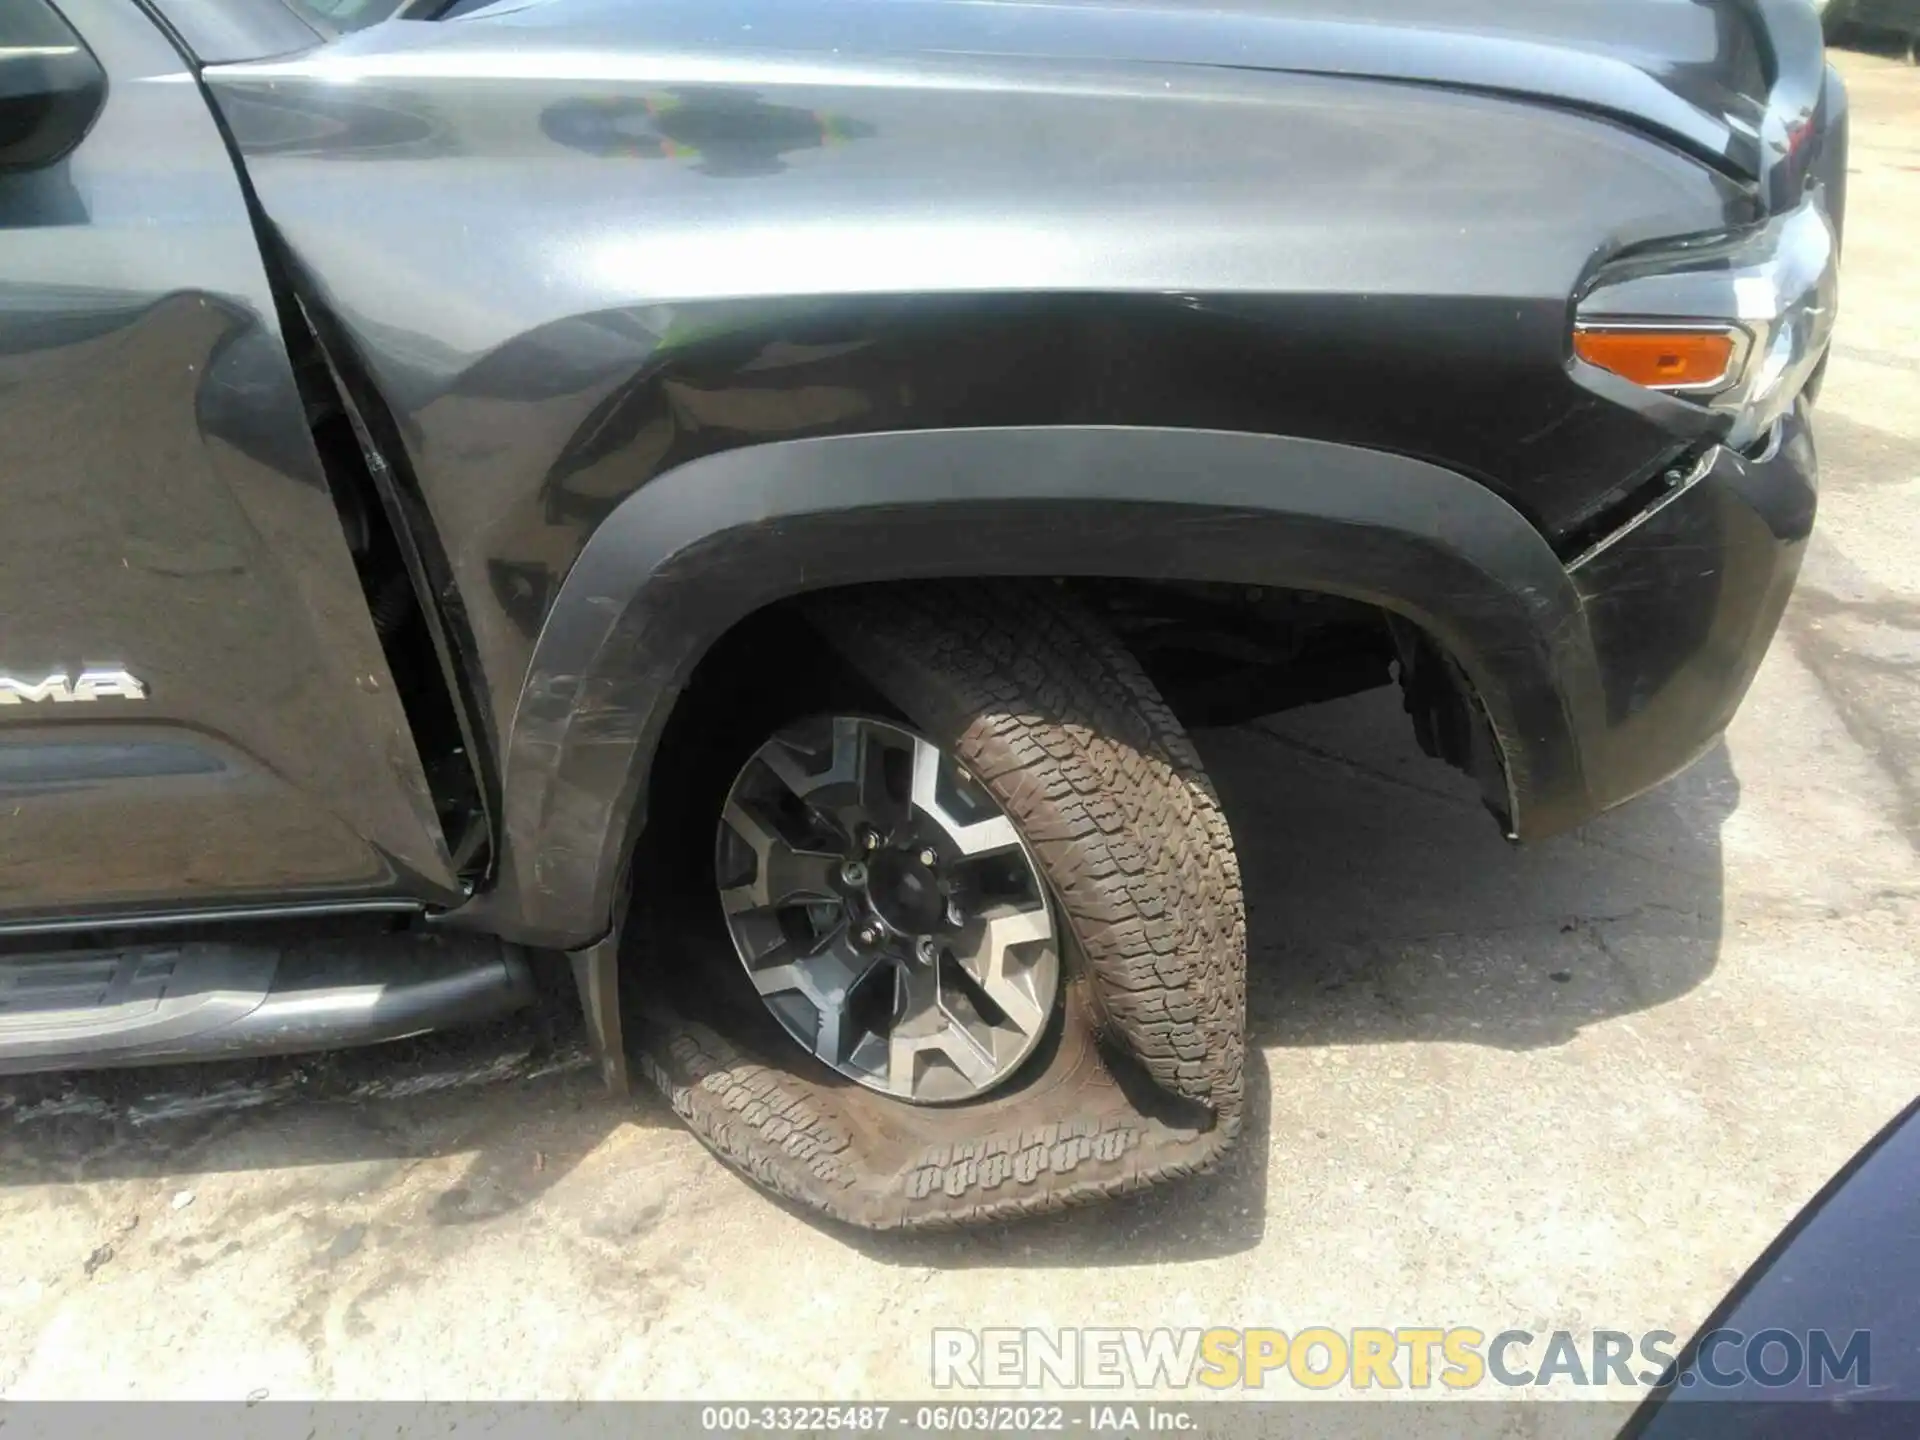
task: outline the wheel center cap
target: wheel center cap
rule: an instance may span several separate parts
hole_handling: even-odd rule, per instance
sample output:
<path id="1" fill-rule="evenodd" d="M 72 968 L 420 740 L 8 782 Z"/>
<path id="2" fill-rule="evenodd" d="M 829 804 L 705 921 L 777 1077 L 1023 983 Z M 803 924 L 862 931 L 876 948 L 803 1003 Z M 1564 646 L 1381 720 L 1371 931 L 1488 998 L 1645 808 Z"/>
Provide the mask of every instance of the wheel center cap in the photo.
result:
<path id="1" fill-rule="evenodd" d="M 900 849 L 881 852 L 869 862 L 868 897 L 877 915 L 891 929 L 900 934 L 916 936 L 931 933 L 945 916 L 946 900 L 935 873 L 912 853 Z"/>

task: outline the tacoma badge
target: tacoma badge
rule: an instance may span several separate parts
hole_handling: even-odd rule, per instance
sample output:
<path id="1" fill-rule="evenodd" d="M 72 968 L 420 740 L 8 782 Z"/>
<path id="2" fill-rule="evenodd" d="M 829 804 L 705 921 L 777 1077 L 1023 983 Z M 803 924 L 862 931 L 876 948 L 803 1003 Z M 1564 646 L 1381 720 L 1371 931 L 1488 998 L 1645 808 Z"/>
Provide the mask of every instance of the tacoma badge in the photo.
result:
<path id="1" fill-rule="evenodd" d="M 106 698 L 141 700 L 147 697 L 146 684 L 123 669 L 88 669 L 71 681 L 65 672 L 50 675 L 38 682 L 31 682 L 0 673 L 0 706 L 51 701 L 56 703 L 91 702 Z"/>

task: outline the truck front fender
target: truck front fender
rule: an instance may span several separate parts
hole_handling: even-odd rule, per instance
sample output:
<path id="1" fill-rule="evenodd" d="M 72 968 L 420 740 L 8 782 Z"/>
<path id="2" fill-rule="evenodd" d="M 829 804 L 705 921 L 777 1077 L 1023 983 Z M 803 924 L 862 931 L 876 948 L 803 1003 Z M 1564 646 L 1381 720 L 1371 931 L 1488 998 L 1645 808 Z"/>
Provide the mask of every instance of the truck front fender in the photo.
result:
<path id="1" fill-rule="evenodd" d="M 801 592 L 854 583 L 950 576 L 1038 575 L 1220 581 L 1321 591 L 1376 603 L 1417 626 L 1467 674 L 1505 761 L 1508 812 L 1517 833 L 1547 833 L 1589 813 L 1576 721 L 1599 694 L 1578 592 L 1549 544 L 1511 505 L 1472 479 L 1411 458 L 1314 440 L 1182 429 L 1049 426 L 865 434 L 778 442 L 710 455 L 664 473 L 623 500 L 593 534 L 550 606 L 513 716 L 503 776 L 502 850 L 497 884 L 468 917 L 523 943 L 575 950 L 607 934 L 623 864 L 646 819 L 648 771 L 668 715 L 703 653 L 753 611 Z"/>

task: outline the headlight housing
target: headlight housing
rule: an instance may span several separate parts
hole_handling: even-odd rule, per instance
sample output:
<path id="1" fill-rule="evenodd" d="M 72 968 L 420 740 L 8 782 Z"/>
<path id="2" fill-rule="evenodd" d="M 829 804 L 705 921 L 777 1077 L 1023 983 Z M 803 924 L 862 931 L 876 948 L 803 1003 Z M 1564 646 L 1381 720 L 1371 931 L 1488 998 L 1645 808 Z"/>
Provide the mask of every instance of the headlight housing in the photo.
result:
<path id="1" fill-rule="evenodd" d="M 1743 449 L 1764 436 L 1793 406 L 1826 353 L 1837 309 L 1838 242 L 1817 190 L 1797 207 L 1738 237 L 1712 239 L 1637 253 L 1606 267 L 1577 306 L 1573 348 L 1576 359 L 1650 388 L 1691 400 L 1729 418 L 1724 443 Z"/>

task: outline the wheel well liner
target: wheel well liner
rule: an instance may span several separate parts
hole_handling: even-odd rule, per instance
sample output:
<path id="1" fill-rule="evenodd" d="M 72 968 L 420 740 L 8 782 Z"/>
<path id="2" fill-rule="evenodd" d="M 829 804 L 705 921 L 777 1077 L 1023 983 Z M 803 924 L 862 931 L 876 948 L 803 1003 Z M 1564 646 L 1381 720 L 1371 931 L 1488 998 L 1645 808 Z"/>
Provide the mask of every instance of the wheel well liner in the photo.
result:
<path id="1" fill-rule="evenodd" d="M 1587 811 L 1575 718 L 1598 691 L 1578 593 L 1546 540 L 1508 503 L 1475 481 L 1416 459 L 1319 441 L 1214 431 L 1092 426 L 915 431 L 786 441 L 713 454 L 669 471 L 623 501 L 594 533 L 564 583 L 539 636 L 513 721 L 504 767 L 499 883 L 463 917 L 526 943 L 573 949 L 605 934 L 626 855 L 645 820 L 647 773 L 675 699 L 710 646 L 747 615 L 800 592 L 871 581 L 966 576 L 1061 575 L 1219 581 L 1323 591 L 1377 604 L 1420 628 L 1468 677 L 1502 756 L 1514 832 L 1544 835 Z"/>

